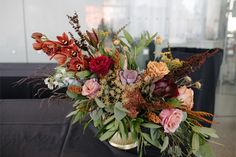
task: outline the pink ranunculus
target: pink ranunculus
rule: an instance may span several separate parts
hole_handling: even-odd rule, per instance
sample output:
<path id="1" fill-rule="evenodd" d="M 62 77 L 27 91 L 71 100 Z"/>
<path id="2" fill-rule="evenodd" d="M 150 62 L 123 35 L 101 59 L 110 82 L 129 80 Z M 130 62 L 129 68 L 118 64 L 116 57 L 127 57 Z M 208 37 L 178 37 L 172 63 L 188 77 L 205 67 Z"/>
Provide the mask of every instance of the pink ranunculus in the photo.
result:
<path id="1" fill-rule="evenodd" d="M 98 82 L 94 79 L 89 79 L 91 80 L 87 80 L 83 86 L 82 89 L 82 95 L 85 96 L 86 96 L 91 99 L 96 97 L 97 92 L 100 90 L 100 86 Z"/>
<path id="2" fill-rule="evenodd" d="M 163 109 L 160 114 L 159 117 L 160 115 L 161 120 L 161 124 L 164 128 L 164 132 L 167 133 L 174 133 L 179 126 L 181 122 L 183 119 L 183 112 L 181 110 L 177 109 Z"/>
<path id="3" fill-rule="evenodd" d="M 190 88 L 185 87 L 187 86 L 183 86 L 178 89 L 179 94 L 177 98 L 177 99 L 181 101 L 183 106 L 187 107 L 187 109 L 191 110 L 193 106 L 194 100 L 193 101 L 194 95 L 194 93 L 192 89 Z"/>
<path id="4" fill-rule="evenodd" d="M 123 70 L 125 71 L 120 71 L 120 77 L 122 84 L 131 84 L 135 82 L 137 78 L 138 74 L 138 72 L 134 70 Z"/>

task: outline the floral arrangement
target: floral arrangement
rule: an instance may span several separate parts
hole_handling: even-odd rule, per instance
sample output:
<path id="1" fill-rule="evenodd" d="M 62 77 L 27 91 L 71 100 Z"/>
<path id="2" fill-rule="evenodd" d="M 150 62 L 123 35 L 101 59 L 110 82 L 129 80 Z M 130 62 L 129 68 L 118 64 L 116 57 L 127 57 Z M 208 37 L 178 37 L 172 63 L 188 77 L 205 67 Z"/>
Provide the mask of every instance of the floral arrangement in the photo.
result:
<path id="1" fill-rule="evenodd" d="M 54 73 L 44 80 L 49 89 L 67 88 L 66 94 L 75 101 L 74 106 L 74 111 L 70 113 L 67 117 L 72 117 L 72 123 L 81 122 L 89 115 L 89 120 L 84 123 L 85 128 L 91 121 L 98 130 L 97 136 L 101 141 L 110 140 L 115 134 L 119 134 L 120 137 L 127 140 L 131 134 L 131 140 L 137 142 L 137 147 L 138 155 L 141 157 L 146 146 L 153 146 L 160 149 L 161 154 L 179 157 L 192 155 L 209 157 L 211 152 L 207 142 L 212 137 L 218 137 L 212 128 L 203 127 L 202 122 L 213 123 L 206 117 L 212 117 L 212 114 L 204 112 L 192 110 L 194 104 L 193 99 L 194 93 L 192 88 L 201 88 L 200 82 L 193 82 L 188 75 L 199 68 L 205 61 L 209 57 L 217 53 L 217 50 L 208 51 L 183 60 L 173 57 L 170 51 L 161 53 L 161 57 L 153 61 L 149 61 L 145 70 L 140 71 L 136 62 L 136 58 L 149 43 L 155 39 L 157 45 L 161 43 L 162 39 L 155 34 L 151 35 L 147 32 L 143 33 L 138 41 L 135 41 L 131 35 L 125 30 L 125 26 L 115 33 L 109 47 L 105 46 L 104 41 L 109 36 L 109 32 L 105 32 L 93 30 L 91 32 L 81 33 L 78 16 L 76 13 L 72 16 L 68 16 L 69 22 L 75 30 L 77 38 L 69 32 L 70 38 L 65 32 L 61 36 L 57 36 L 57 41 L 53 41 L 49 39 L 44 35 L 40 33 L 33 33 L 32 38 L 36 41 L 33 45 L 34 50 L 41 50 L 58 63 Z"/>

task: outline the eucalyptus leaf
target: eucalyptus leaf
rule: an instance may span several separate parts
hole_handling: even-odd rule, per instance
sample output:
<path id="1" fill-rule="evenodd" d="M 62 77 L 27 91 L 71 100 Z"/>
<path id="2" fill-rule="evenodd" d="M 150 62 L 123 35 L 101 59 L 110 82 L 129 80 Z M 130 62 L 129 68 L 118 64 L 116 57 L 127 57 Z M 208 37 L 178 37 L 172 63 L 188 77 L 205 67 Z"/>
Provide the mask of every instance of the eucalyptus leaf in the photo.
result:
<path id="1" fill-rule="evenodd" d="M 162 152 L 168 147 L 169 143 L 169 137 L 167 136 L 165 136 L 163 141 L 163 145 L 161 147 L 161 152 Z"/>
<path id="2" fill-rule="evenodd" d="M 128 114 L 129 111 L 123 107 L 121 102 L 117 102 L 116 104 L 115 102 L 115 108 L 116 108 L 124 112 L 127 112 Z"/>
<path id="3" fill-rule="evenodd" d="M 119 131 L 121 134 L 122 139 L 126 139 L 127 141 L 128 137 L 128 133 L 125 131 L 125 127 L 122 121 L 120 121 L 119 124 Z"/>
<path id="4" fill-rule="evenodd" d="M 140 125 L 144 127 L 147 128 L 161 128 L 161 126 L 153 123 L 144 123 Z"/>
<path id="5" fill-rule="evenodd" d="M 142 136 L 147 142 L 160 149 L 161 148 L 159 144 L 155 141 L 151 139 L 149 134 L 145 133 L 142 133 Z"/>
<path id="6" fill-rule="evenodd" d="M 205 127 L 193 126 L 192 128 L 194 132 L 199 133 L 200 133 L 205 136 L 210 136 L 211 137 L 218 138 L 218 135 L 217 135 L 215 130 L 214 129 Z"/>
<path id="7" fill-rule="evenodd" d="M 78 111 L 79 110 L 76 110 L 71 112 L 65 117 L 68 118 L 75 115 Z"/>
<path id="8" fill-rule="evenodd" d="M 92 119 L 95 121 L 96 121 L 101 118 L 102 114 L 103 114 L 103 110 L 101 109 L 96 109 L 98 110 L 94 110 L 91 114 Z"/>
<path id="9" fill-rule="evenodd" d="M 79 96 L 77 94 L 73 93 L 68 90 L 67 89 L 66 93 L 71 99 L 75 99 Z"/>
<path id="10" fill-rule="evenodd" d="M 127 110 L 122 107 L 122 103 L 121 102 L 117 102 L 115 105 L 114 110 L 114 114 L 115 118 L 119 121 L 125 117 L 126 116 L 126 112 L 128 112 L 128 110 Z"/>
<path id="11" fill-rule="evenodd" d="M 99 139 L 101 140 L 99 141 L 104 141 L 110 138 L 114 135 L 116 131 L 111 131 L 109 130 L 103 134 L 102 135 Z"/>
<path id="12" fill-rule="evenodd" d="M 122 119 L 126 116 L 126 112 L 122 111 L 117 108 L 114 108 L 114 115 L 117 120 L 121 120 Z"/>
<path id="13" fill-rule="evenodd" d="M 199 135 L 196 133 L 194 133 L 192 137 L 192 150 L 193 154 L 197 154 L 196 153 L 199 149 Z"/>
<path id="14" fill-rule="evenodd" d="M 78 77 L 82 79 L 83 79 L 91 75 L 90 71 L 86 70 L 78 72 L 76 74 L 77 78 Z"/>
<path id="15" fill-rule="evenodd" d="M 105 120 L 103 124 L 106 125 L 115 119 L 115 116 L 113 115 L 111 116 Z"/>
<path id="16" fill-rule="evenodd" d="M 215 155 L 212 149 L 208 143 L 203 144 L 205 145 L 200 145 L 198 152 L 195 153 L 196 156 L 201 157 L 215 157 Z"/>
<path id="17" fill-rule="evenodd" d="M 78 111 L 74 117 L 72 121 L 72 124 L 74 124 L 79 121 L 79 122 L 85 117 L 85 113 L 80 111 Z"/>
<path id="18" fill-rule="evenodd" d="M 181 106 L 181 102 L 177 99 L 175 98 L 171 98 L 167 100 L 167 103 L 170 104 L 175 107 L 180 107 Z"/>
<path id="19" fill-rule="evenodd" d="M 97 98 L 95 98 L 95 101 L 97 105 L 101 108 L 104 108 L 105 106 L 105 105 L 102 101 Z"/>

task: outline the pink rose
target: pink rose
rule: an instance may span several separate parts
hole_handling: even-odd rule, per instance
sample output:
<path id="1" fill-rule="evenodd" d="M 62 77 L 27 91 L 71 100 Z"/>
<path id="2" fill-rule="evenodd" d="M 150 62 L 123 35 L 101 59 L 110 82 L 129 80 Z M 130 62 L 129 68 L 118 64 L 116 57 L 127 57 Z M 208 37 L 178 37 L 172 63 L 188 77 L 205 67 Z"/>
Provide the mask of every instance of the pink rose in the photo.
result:
<path id="1" fill-rule="evenodd" d="M 190 88 L 185 87 L 187 86 L 182 86 L 182 87 L 178 89 L 179 94 L 177 98 L 179 100 L 182 102 L 182 105 L 187 107 L 187 109 L 191 110 L 193 106 L 194 101 L 193 103 L 194 94 L 193 90 Z"/>
<path id="2" fill-rule="evenodd" d="M 97 93 L 100 89 L 100 85 L 98 83 L 95 79 L 89 79 L 91 80 L 87 80 L 83 86 L 82 89 L 82 94 L 83 96 L 87 96 L 87 97 L 92 99 L 93 97 L 94 99 Z"/>
<path id="3" fill-rule="evenodd" d="M 159 117 L 160 115 L 161 120 L 161 124 L 164 128 L 164 132 L 167 133 L 174 133 L 179 126 L 181 122 L 183 119 L 183 112 L 181 110 L 177 109 L 163 109 L 160 114 Z"/>

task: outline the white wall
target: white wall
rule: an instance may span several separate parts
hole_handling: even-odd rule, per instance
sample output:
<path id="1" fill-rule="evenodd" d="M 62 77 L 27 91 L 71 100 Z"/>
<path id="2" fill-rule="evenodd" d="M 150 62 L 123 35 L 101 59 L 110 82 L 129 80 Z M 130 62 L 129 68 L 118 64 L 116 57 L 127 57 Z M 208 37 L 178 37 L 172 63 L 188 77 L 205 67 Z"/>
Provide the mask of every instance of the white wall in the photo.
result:
<path id="1" fill-rule="evenodd" d="M 89 29 L 98 25 L 102 17 L 104 17 L 105 21 L 116 30 L 129 22 L 131 22 L 127 28 L 132 34 L 137 36 L 142 31 L 147 30 L 152 33 L 157 32 L 165 38 L 174 43 L 183 43 L 184 46 L 190 45 L 189 41 L 194 40 L 198 41 L 205 40 L 209 37 L 213 40 L 217 39 L 218 31 L 219 17 L 221 0 L 178 0 L 178 2 L 175 0 L 133 0 L 0 0 L 0 62 L 49 62 L 48 57 L 44 54 L 35 52 L 32 48 L 33 39 L 31 39 L 31 34 L 36 31 L 44 33 L 52 40 L 64 32 L 72 31 L 67 19 L 66 14 L 73 14 L 75 10 L 79 13 L 82 30 Z M 210 31 L 211 35 L 207 35 Z M 203 48 L 205 43 L 207 42 L 203 42 Z"/>
<path id="2" fill-rule="evenodd" d="M 97 26 L 97 23 L 90 23 L 91 19 L 95 18 L 101 11 L 102 0 L 98 0 L 57 0 L 0 0 L 0 62 L 48 62 L 48 57 L 44 54 L 35 52 L 32 47 L 32 43 L 35 41 L 31 38 L 31 34 L 35 31 L 45 33 L 50 39 L 55 39 L 57 35 L 60 35 L 64 32 L 73 31 L 70 26 L 67 19 L 66 15 L 68 14 L 72 15 L 76 11 L 79 13 L 81 25 L 83 30 L 89 29 L 93 26 Z M 98 15 L 100 20 L 102 15 Z"/>

